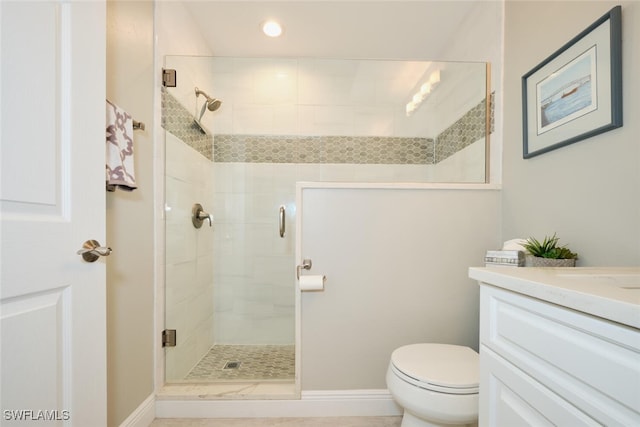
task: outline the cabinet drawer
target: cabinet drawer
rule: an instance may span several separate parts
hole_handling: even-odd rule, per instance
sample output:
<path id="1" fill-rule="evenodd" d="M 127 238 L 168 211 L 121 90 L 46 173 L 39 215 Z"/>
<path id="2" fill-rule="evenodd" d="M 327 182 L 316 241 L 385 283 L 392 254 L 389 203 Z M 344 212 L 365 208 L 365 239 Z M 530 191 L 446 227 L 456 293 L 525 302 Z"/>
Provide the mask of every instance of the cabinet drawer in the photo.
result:
<path id="1" fill-rule="evenodd" d="M 499 356 L 485 346 L 481 346 L 481 375 L 480 380 L 483 387 L 480 397 L 480 407 L 479 420 L 480 426 L 506 426 L 510 427 L 533 426 L 539 427 L 550 426 L 596 426 L 600 424 L 568 402 L 563 399 Z M 489 407 L 494 410 L 488 412 Z"/>
<path id="2" fill-rule="evenodd" d="M 481 342 L 513 364 L 599 422 L 606 425 L 640 425 L 640 331 L 632 328 L 490 286 L 481 286 Z"/>

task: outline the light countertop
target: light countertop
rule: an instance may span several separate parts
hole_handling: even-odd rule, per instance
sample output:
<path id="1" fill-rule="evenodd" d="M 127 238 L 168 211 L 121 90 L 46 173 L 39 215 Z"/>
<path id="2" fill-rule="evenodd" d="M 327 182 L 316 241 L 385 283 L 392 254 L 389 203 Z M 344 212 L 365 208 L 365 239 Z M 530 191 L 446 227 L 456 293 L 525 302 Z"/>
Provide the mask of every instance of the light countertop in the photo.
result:
<path id="1" fill-rule="evenodd" d="M 559 268 L 515 267 L 470 267 L 469 277 L 481 282 L 593 315 L 640 329 L 640 267 L 581 267 Z"/>

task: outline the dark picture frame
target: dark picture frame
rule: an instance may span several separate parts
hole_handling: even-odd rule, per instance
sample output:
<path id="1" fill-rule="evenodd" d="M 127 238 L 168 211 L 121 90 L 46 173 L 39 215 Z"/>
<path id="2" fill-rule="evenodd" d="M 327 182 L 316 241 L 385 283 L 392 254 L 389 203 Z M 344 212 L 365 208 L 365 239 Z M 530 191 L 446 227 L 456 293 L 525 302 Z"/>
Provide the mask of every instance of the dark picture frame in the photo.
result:
<path id="1" fill-rule="evenodd" d="M 523 121 L 523 158 L 530 158 L 622 126 L 622 65 L 621 42 L 621 6 L 616 6 L 522 77 Z"/>

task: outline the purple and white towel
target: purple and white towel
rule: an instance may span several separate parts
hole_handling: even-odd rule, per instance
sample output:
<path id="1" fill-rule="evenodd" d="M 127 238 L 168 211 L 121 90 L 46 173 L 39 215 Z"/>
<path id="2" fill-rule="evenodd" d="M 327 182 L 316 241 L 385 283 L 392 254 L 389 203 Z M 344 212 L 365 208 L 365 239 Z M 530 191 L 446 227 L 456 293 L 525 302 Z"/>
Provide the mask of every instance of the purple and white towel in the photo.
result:
<path id="1" fill-rule="evenodd" d="M 128 191 L 131 191 L 137 188 L 135 177 L 134 168 L 133 137 L 133 121 L 131 115 L 119 107 L 107 100 L 106 103 L 106 187 L 107 191 L 113 191 L 117 188 Z"/>

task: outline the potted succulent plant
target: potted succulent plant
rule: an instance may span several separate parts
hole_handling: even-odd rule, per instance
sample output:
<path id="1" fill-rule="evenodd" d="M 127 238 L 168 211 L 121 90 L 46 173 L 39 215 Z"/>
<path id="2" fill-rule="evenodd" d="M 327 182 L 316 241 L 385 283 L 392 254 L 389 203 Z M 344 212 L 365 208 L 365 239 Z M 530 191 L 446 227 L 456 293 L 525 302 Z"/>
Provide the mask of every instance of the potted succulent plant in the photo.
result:
<path id="1" fill-rule="evenodd" d="M 558 246 L 559 239 L 554 232 L 552 237 L 546 236 L 542 242 L 532 237 L 528 238 L 522 245 L 529 253 L 525 256 L 525 266 L 542 267 L 574 267 L 578 257 L 577 253 L 573 252 L 565 246 Z"/>

